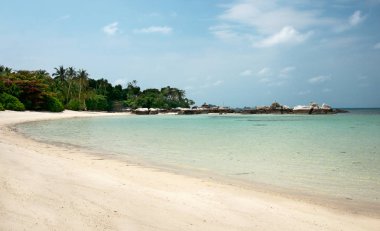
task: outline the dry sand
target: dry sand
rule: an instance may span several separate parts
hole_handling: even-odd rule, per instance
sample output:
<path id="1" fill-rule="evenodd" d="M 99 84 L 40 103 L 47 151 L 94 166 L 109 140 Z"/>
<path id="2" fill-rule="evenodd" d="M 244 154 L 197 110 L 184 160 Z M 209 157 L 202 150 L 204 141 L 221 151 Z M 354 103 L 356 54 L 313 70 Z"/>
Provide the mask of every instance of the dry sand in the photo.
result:
<path id="1" fill-rule="evenodd" d="M 340 210 L 333 210 L 304 202 L 204 179 L 170 173 L 152 168 L 134 165 L 124 161 L 97 156 L 79 149 L 60 147 L 49 144 L 39 143 L 21 136 L 8 127 L 12 124 L 27 121 L 87 116 L 111 116 L 115 114 L 66 111 L 62 113 L 13 112 L 0 112 L 0 230 L 356 230 L 380 230 L 380 219 L 351 214 Z"/>

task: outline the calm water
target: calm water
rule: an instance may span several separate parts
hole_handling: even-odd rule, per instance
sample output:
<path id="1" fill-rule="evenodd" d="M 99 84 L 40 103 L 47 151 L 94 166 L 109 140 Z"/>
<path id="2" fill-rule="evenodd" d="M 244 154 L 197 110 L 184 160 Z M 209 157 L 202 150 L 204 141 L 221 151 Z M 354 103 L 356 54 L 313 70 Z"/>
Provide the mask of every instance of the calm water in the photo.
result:
<path id="1" fill-rule="evenodd" d="M 18 125 L 19 130 L 39 140 L 73 144 L 99 151 L 123 155 L 161 165 L 184 168 L 193 171 L 199 170 L 212 172 L 223 176 L 256 183 L 261 183 L 279 187 L 295 189 L 301 192 L 322 194 L 341 198 L 380 203 L 380 110 L 356 110 L 349 114 L 329 115 L 244 115 L 158 116 L 128 116 L 47 121 Z"/>

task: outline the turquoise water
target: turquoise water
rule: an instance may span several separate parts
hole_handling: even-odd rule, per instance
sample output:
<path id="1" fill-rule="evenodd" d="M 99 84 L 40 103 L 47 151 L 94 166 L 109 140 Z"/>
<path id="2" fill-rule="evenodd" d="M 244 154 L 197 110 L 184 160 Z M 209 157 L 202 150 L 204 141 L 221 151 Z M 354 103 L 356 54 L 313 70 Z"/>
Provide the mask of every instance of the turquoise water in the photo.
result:
<path id="1" fill-rule="evenodd" d="M 380 110 L 356 110 L 349 114 L 327 115 L 212 115 L 186 116 L 163 115 L 153 116 L 128 116 L 44 121 L 17 125 L 20 131 L 39 140 L 72 144 L 103 152 L 123 155 L 159 165 L 218 174 L 227 178 L 242 180 L 246 182 L 258 183 L 296 190 L 300 192 L 321 194 L 339 198 L 346 198 L 380 204 Z"/>

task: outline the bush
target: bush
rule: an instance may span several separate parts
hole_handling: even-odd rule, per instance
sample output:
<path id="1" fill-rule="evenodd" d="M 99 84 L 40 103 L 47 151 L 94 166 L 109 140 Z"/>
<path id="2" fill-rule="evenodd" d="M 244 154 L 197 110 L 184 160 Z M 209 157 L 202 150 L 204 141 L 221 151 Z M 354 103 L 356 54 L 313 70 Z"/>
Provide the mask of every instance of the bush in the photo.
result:
<path id="1" fill-rule="evenodd" d="M 79 111 L 81 107 L 80 108 L 80 104 L 79 100 L 71 99 L 73 100 L 70 100 L 68 104 L 67 103 L 66 108 L 70 110 Z"/>
<path id="2" fill-rule="evenodd" d="M 25 110 L 25 106 L 15 97 L 6 93 L 2 93 L 1 95 L 0 93 L 0 102 L 3 106 L 5 109 L 10 110 L 19 111 L 23 111 Z"/>
<path id="3" fill-rule="evenodd" d="M 4 111 L 5 110 L 2 104 L 0 102 L 0 111 Z"/>
<path id="4" fill-rule="evenodd" d="M 64 107 L 62 103 L 55 97 L 48 95 L 46 95 L 45 98 L 45 103 L 44 108 L 49 111 L 52 112 L 62 112 L 64 109 Z"/>
<path id="5" fill-rule="evenodd" d="M 110 108 L 109 107 L 106 97 L 102 95 L 96 95 L 90 98 L 85 101 L 86 102 L 86 106 L 88 110 L 99 111 L 106 111 Z"/>
<path id="6" fill-rule="evenodd" d="M 138 107 L 137 103 L 135 99 L 129 99 L 124 101 L 123 102 L 123 107 L 128 107 L 133 109 L 137 109 Z"/>

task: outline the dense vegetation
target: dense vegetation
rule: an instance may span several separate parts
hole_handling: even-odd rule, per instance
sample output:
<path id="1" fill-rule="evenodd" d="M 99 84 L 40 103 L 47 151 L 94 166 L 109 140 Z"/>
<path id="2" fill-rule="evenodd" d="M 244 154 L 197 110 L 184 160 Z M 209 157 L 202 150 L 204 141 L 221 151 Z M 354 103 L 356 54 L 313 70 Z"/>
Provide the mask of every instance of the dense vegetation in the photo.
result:
<path id="1" fill-rule="evenodd" d="M 77 71 L 74 67 L 65 68 L 62 66 L 55 68 L 55 72 L 50 76 L 45 70 L 29 71 L 24 70 L 14 71 L 8 67 L 0 66 L 0 110 L 30 110 L 60 112 L 65 109 L 76 110 L 86 110 L 105 111 L 120 110 L 123 108 L 131 108 L 133 109 L 141 107 L 150 108 L 160 108 L 167 109 L 179 107 L 190 107 L 194 102 L 185 97 L 185 91 L 167 86 L 160 89 L 146 89 L 142 91 L 135 80 L 131 82 L 124 88 L 120 85 L 113 86 L 105 79 L 94 79 L 90 78 L 86 70 L 81 69 Z"/>

